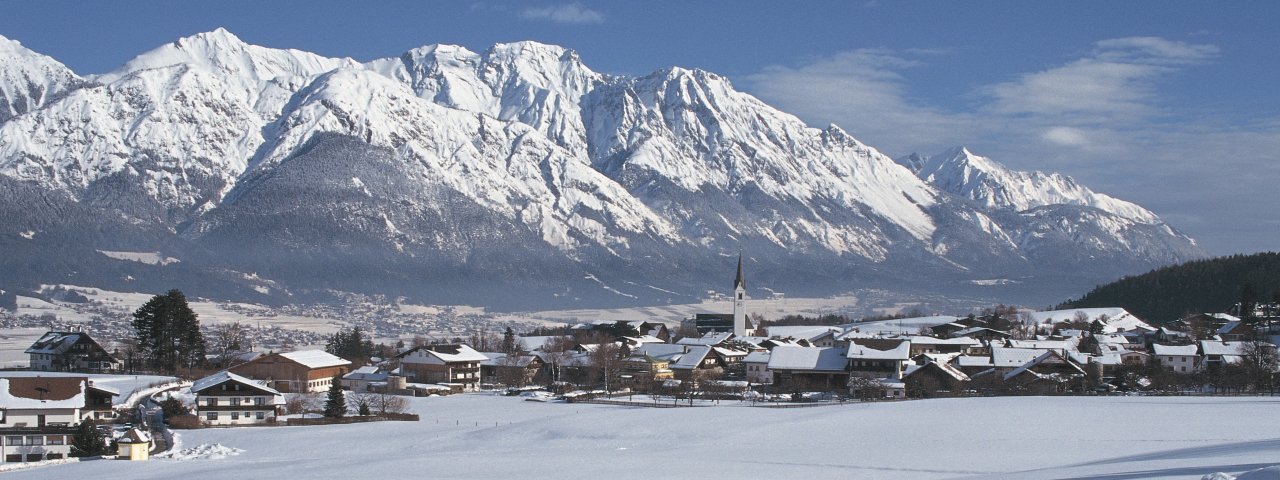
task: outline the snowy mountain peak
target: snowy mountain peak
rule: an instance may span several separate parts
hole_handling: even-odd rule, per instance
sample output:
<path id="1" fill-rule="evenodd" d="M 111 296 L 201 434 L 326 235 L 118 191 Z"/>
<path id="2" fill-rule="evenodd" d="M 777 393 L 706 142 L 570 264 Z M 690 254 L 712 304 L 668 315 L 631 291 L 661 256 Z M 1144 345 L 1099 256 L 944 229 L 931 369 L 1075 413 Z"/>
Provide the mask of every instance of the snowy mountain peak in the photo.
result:
<path id="1" fill-rule="evenodd" d="M 49 57 L 26 48 L 19 41 L 0 36 L 0 125 L 16 116 L 41 108 L 51 99 L 84 83 L 82 79 L 63 64 Z"/>
<path id="2" fill-rule="evenodd" d="M 1143 207 L 1096 192 L 1076 182 L 1073 178 L 1056 173 L 1028 172 L 1012 170 L 989 158 L 975 154 L 965 147 L 957 146 L 925 159 L 915 154 L 897 161 L 915 171 L 917 176 L 939 189 L 967 198 L 987 208 L 1021 211 L 1048 205 L 1073 205 L 1093 207 L 1133 221 L 1150 224 L 1162 223 L 1156 215 Z"/>
<path id="3" fill-rule="evenodd" d="M 136 72 L 179 65 L 184 65 L 231 78 L 262 82 L 281 77 L 302 76 L 312 76 L 343 66 L 359 65 L 349 58 L 335 59 L 297 50 L 267 48 L 249 44 L 223 28 L 182 38 L 135 57 L 117 70 L 97 77 L 101 83 L 111 83 Z"/>

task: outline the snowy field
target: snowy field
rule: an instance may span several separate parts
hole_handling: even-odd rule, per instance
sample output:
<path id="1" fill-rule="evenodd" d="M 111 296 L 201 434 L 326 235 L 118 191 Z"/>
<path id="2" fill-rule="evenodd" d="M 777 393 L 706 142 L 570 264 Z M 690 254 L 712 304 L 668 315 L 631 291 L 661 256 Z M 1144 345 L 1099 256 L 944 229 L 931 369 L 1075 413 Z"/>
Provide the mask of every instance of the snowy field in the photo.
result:
<path id="1" fill-rule="evenodd" d="M 1155 478 L 1197 479 L 1214 472 L 1238 473 L 1280 463 L 1280 398 L 1128 397 L 1021 397 L 954 399 L 843 405 L 793 409 L 770 409 L 731 405 L 670 409 L 528 402 L 512 397 L 476 394 L 412 400 L 413 409 L 424 416 L 421 422 L 393 422 L 313 427 L 213 429 L 180 432 L 177 454 L 148 462 L 96 461 L 35 468 L 7 473 L 5 478 L 98 479 L 177 478 L 189 479 L 260 478 L 554 478 L 559 479 L 628 478 L 683 478 L 1048 479 L 1085 478 L 1112 479 Z"/>

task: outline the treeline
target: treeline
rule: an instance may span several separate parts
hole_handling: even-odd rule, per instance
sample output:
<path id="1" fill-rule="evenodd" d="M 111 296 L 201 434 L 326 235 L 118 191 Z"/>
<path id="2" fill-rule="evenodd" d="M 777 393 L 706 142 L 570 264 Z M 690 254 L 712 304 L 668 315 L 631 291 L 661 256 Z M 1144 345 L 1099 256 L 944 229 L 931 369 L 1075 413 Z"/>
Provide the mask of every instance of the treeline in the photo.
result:
<path id="1" fill-rule="evenodd" d="M 1173 266 L 1163 267 L 1141 275 L 1125 277 L 1115 282 L 1097 287 L 1079 299 L 1068 301 L 1055 307 L 1061 309 L 1097 307 L 1122 307 L 1139 317 L 1157 323 L 1179 318 L 1189 313 L 1222 312 L 1238 302 L 1259 302 L 1280 301 L 1280 253 L 1267 252 L 1247 255 L 1235 255 L 1195 261 Z"/>

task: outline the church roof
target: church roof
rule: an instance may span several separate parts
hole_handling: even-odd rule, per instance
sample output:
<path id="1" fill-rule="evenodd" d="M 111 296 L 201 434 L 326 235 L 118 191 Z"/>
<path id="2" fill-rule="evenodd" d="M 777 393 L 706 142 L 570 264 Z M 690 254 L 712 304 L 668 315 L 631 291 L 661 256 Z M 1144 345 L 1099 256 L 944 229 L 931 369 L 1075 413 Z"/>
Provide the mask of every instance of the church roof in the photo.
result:
<path id="1" fill-rule="evenodd" d="M 743 276 L 742 258 L 740 253 L 738 261 L 736 277 L 732 288 L 735 290 L 740 287 L 744 289 L 746 288 L 744 274 Z"/>

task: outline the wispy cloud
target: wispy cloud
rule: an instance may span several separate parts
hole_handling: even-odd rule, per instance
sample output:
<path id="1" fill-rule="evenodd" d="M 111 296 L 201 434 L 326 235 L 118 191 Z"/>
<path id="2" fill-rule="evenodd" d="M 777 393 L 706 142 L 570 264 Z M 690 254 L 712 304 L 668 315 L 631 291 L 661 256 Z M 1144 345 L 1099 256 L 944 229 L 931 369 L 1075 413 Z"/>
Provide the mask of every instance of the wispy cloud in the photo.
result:
<path id="1" fill-rule="evenodd" d="M 1058 116 L 1060 121 L 1095 124 L 1101 121 L 1129 121 L 1156 113 L 1154 106 L 1155 80 L 1180 68 L 1201 63 L 1215 56 L 1219 50 L 1215 46 L 1177 42 L 1154 37 L 1127 37 L 1096 42 L 1094 51 L 1090 56 L 1038 72 L 1026 74 L 1015 81 L 987 86 L 983 90 L 992 100 L 988 108 L 999 115 Z"/>
<path id="2" fill-rule="evenodd" d="M 578 3 L 526 8 L 519 12 L 519 16 L 524 19 L 548 21 L 565 24 L 576 24 L 580 25 L 591 24 L 599 24 L 605 22 L 605 17 L 603 13 L 586 7 Z"/>
<path id="3" fill-rule="evenodd" d="M 814 60 L 798 67 L 772 66 L 746 77 L 746 83 L 754 94 L 786 111 L 796 114 L 809 124 L 819 126 L 835 123 L 875 144 L 905 144 L 911 138 L 944 136 L 967 131 L 965 115 L 946 112 L 911 100 L 907 93 L 904 72 L 924 64 L 916 57 L 939 54 L 935 51 L 904 54 L 884 49 L 861 49 Z"/>

